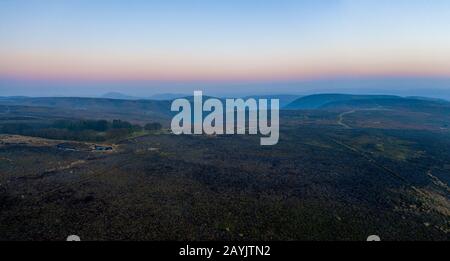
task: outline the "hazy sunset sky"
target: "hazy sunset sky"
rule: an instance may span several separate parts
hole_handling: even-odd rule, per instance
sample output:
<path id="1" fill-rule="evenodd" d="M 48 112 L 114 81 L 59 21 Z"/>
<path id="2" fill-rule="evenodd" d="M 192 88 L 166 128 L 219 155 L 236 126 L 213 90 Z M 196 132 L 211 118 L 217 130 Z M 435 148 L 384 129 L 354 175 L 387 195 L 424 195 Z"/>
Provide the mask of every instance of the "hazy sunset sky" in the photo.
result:
<path id="1" fill-rule="evenodd" d="M 14 94 L 15 89 L 35 95 L 40 92 L 51 94 L 53 88 L 61 88 L 75 94 L 94 93 L 106 91 L 126 91 L 128 86 L 131 93 L 190 92 L 194 84 L 203 83 L 214 92 L 222 92 L 228 82 L 241 87 L 253 82 L 255 91 L 259 82 L 266 92 L 280 81 L 281 92 L 299 91 L 295 82 L 347 78 L 388 79 L 405 79 L 404 84 L 418 78 L 450 79 L 450 1 L 442 0 L 255 0 L 198 1 L 190 0 L 53 0 L 0 0 L 0 96 Z M 435 87 L 450 88 L 448 85 Z"/>

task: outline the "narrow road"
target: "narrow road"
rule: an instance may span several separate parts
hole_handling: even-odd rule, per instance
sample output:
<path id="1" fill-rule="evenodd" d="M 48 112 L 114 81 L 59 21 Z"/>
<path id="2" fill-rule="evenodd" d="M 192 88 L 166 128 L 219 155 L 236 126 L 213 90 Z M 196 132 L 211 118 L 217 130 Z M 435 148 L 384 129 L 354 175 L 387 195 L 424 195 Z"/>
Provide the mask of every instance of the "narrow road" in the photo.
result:
<path id="1" fill-rule="evenodd" d="M 347 129 L 351 129 L 352 127 L 351 128 L 348 124 L 344 123 L 344 116 L 360 111 L 392 111 L 392 109 L 385 108 L 381 107 L 377 107 L 375 108 L 357 109 L 349 111 L 343 112 L 342 113 L 338 115 L 337 122 L 337 124 Z"/>
<path id="2" fill-rule="evenodd" d="M 344 112 L 340 114 L 339 113 L 337 124 L 338 124 L 342 126 L 347 129 L 351 129 L 351 127 L 343 122 L 345 114 L 346 115 L 351 114 L 355 112 L 356 112 L 356 110 L 352 110 L 350 111 Z"/>

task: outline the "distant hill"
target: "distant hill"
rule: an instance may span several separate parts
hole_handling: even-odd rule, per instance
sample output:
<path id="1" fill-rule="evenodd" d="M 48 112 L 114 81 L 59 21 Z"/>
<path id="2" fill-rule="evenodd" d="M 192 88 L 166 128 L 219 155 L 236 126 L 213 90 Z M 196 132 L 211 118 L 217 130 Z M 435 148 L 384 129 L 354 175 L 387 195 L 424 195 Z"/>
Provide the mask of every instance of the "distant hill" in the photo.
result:
<path id="1" fill-rule="evenodd" d="M 444 100 L 422 97 L 404 97 L 389 95 L 361 95 L 339 94 L 318 94 L 316 95 L 311 95 L 299 98 L 284 107 L 284 109 L 295 110 L 304 110 L 346 107 L 374 107 L 378 106 L 391 107 L 407 107 L 420 109 L 424 107 L 429 107 L 442 106 L 446 107 L 450 105 L 450 102 Z"/>
<path id="2" fill-rule="evenodd" d="M 436 98 L 425 97 L 417 96 L 408 96 L 404 98 L 412 99 L 423 100 L 427 101 L 431 101 L 443 103 L 449 103 L 449 101 L 444 99 Z"/>
<path id="3" fill-rule="evenodd" d="M 121 99 L 99 98 L 62 97 L 44 97 L 40 98 L 18 97 L 4 97 L 0 99 L 0 105 L 19 106 L 24 106 L 33 108 L 37 111 L 46 108 L 50 108 L 54 111 L 68 115 L 72 115 L 77 117 L 92 118 L 127 119 L 135 122 L 144 121 L 160 121 L 170 119 L 171 115 L 170 106 L 170 101 L 142 100 L 129 100 Z"/>
<path id="4" fill-rule="evenodd" d="M 316 94 L 302 97 L 295 100 L 283 108 L 288 109 L 318 109 L 327 105 L 328 104 L 338 102 L 345 102 L 355 100 L 369 100 L 385 98 L 394 98 L 392 99 L 402 98 L 398 96 L 384 95 L 361 95 L 339 94 Z"/>
<path id="5" fill-rule="evenodd" d="M 176 99 L 190 96 L 190 94 L 186 94 L 168 93 L 156 94 L 151 96 L 145 97 L 140 97 L 127 95 L 119 92 L 109 92 L 101 96 L 101 98 L 113 99 L 130 100 L 151 100 L 168 101 Z"/>
<path id="6" fill-rule="evenodd" d="M 114 99 L 132 100 L 139 100 L 140 98 L 132 96 L 129 96 L 122 93 L 116 92 L 109 92 L 101 96 L 101 98 Z"/>
<path id="7" fill-rule="evenodd" d="M 259 99 L 279 99 L 280 104 L 280 108 L 282 108 L 286 106 L 291 103 L 297 99 L 303 97 L 299 95 L 280 94 L 282 95 L 263 95 L 247 96 L 243 98 L 246 99 L 250 98 Z"/>
<path id="8" fill-rule="evenodd" d="M 379 108 L 390 109 L 397 110 L 415 112 L 425 113 L 429 113 L 435 115 L 450 115 L 450 102 L 445 102 L 429 100 L 405 98 L 398 97 L 396 98 L 385 98 L 363 99 L 357 99 L 345 101 L 333 102 L 327 104 L 322 106 L 321 109 L 356 109 Z"/>
<path id="9" fill-rule="evenodd" d="M 141 100 L 112 99 L 106 98 L 96 98 L 74 97 L 40 97 L 36 98 L 26 97 L 4 97 L 0 102 L 3 104 L 19 105 L 36 106 L 55 107 L 88 110 L 93 108 L 107 110 L 115 110 L 113 111 L 121 110 L 125 107 L 132 109 L 136 108 L 143 109 L 153 109 L 160 110 L 163 106 L 164 110 L 168 106 L 169 102 L 165 101 Z"/>
<path id="10" fill-rule="evenodd" d="M 163 93 L 161 94 L 156 94 L 149 97 L 149 99 L 156 100 L 173 100 L 179 98 L 187 97 L 192 95 L 192 94 L 168 93 Z"/>

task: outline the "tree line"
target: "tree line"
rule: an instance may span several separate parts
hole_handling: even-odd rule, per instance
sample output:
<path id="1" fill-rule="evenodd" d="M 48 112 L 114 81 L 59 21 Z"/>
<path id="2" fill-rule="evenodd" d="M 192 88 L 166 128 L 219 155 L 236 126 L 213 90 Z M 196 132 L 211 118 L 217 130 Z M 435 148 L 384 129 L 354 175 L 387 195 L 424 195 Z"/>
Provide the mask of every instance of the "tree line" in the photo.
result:
<path id="1" fill-rule="evenodd" d="M 85 141 L 103 141 L 123 138 L 131 134 L 131 133 L 145 130 L 148 131 L 156 131 L 161 129 L 162 125 L 157 122 L 152 122 L 142 126 L 138 124 L 133 124 L 129 122 L 121 120 L 114 120 L 110 121 L 104 120 L 75 120 L 61 119 L 48 124 L 26 123 L 9 123 L 0 125 L 0 129 L 1 133 L 16 134 L 54 139 Z"/>

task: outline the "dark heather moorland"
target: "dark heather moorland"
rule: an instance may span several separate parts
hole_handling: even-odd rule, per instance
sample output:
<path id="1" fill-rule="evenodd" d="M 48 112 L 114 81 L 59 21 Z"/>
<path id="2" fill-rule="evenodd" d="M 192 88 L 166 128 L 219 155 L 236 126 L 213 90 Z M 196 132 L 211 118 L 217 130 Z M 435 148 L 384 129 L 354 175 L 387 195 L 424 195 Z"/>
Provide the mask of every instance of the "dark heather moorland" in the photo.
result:
<path id="1" fill-rule="evenodd" d="M 301 97 L 282 102 L 284 109 L 280 113 L 280 142 L 274 146 L 260 146 L 260 137 L 248 135 L 216 135 L 176 136 L 169 132 L 171 101 L 80 98 L 44 98 L 0 97 L 0 240 L 64 240 L 68 235 L 77 234 L 84 240 L 366 240 L 368 235 L 377 234 L 384 240 L 449 240 L 450 225 L 450 101 L 413 97 L 326 94 Z"/>

